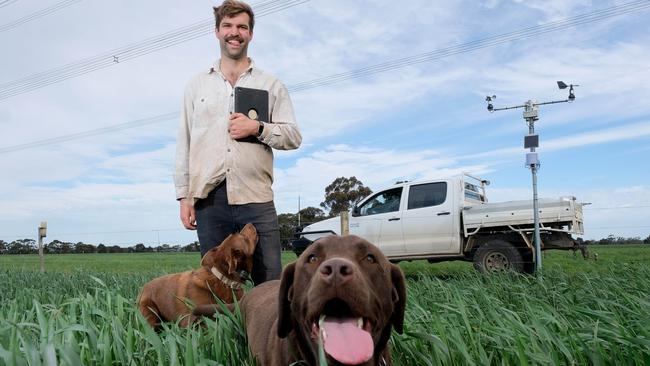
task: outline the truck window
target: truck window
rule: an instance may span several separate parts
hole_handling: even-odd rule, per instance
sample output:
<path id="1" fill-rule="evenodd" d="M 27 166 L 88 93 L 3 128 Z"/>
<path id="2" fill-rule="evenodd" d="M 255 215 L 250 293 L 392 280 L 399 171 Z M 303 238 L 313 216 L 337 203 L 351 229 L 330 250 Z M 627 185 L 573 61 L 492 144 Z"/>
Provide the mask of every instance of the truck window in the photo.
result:
<path id="1" fill-rule="evenodd" d="M 408 204 L 408 210 L 439 205 L 445 202 L 447 190 L 447 182 L 437 182 L 435 183 L 431 183 L 411 186 L 409 191 Z"/>
<path id="2" fill-rule="evenodd" d="M 482 196 L 478 193 L 467 190 L 465 192 L 465 198 L 469 200 L 475 200 L 481 202 L 485 201 L 484 200 Z"/>
<path id="3" fill-rule="evenodd" d="M 371 198 L 359 207 L 359 215 L 364 216 L 398 211 L 399 209 L 402 191 L 402 187 L 400 187 L 381 192 Z"/>
<path id="4" fill-rule="evenodd" d="M 465 193 L 465 199 L 469 200 L 473 200 L 481 202 L 485 202 L 485 198 L 480 192 L 480 191 L 479 187 L 473 184 L 466 182 L 464 183 Z"/>

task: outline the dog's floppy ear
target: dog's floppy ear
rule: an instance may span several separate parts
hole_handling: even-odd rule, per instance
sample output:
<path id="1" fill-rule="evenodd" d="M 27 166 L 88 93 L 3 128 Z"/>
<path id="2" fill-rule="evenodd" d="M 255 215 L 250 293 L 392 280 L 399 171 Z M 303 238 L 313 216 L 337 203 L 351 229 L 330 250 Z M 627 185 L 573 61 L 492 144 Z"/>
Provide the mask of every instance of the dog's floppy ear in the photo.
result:
<path id="1" fill-rule="evenodd" d="M 248 245 L 247 249 L 248 253 L 253 253 L 255 249 L 258 239 L 257 231 L 255 227 L 252 223 L 249 223 L 244 226 L 240 232 L 240 234 L 241 234 L 248 239 Z"/>
<path id="2" fill-rule="evenodd" d="M 203 267 L 212 267 L 216 265 L 218 258 L 218 251 L 220 247 L 220 245 L 209 250 L 201 259 L 200 265 Z"/>
<path id="3" fill-rule="evenodd" d="M 391 322 L 396 332 L 402 335 L 406 302 L 406 291 L 404 274 L 399 266 L 391 264 L 391 277 L 393 288 L 392 292 L 394 305 L 393 312 L 391 316 Z"/>
<path id="4" fill-rule="evenodd" d="M 277 331 L 280 338 L 285 338 L 292 331 L 291 308 L 291 302 L 293 299 L 293 287 L 295 268 L 295 262 L 287 265 L 284 269 L 282 273 L 279 295 L 278 327 Z"/>

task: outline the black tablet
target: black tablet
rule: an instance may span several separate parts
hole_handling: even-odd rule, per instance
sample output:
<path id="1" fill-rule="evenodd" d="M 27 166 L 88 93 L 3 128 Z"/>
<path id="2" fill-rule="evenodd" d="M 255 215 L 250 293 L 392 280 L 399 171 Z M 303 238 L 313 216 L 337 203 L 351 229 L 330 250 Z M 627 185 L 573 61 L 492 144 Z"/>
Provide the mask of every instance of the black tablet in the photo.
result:
<path id="1" fill-rule="evenodd" d="M 234 91 L 235 95 L 235 112 L 241 113 L 247 116 L 249 119 L 270 123 L 268 107 L 269 103 L 268 91 L 265 90 L 241 87 L 235 87 Z"/>

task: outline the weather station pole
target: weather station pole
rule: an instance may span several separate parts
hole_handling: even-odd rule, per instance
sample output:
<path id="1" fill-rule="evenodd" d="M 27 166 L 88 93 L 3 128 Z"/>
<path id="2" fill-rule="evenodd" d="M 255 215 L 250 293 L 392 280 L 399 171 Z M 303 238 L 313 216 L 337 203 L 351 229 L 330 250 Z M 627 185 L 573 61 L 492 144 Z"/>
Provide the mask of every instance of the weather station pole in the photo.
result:
<path id="1" fill-rule="evenodd" d="M 533 196 L 534 246 L 535 253 L 534 257 L 535 265 L 535 272 L 538 272 L 542 267 L 541 245 L 537 185 L 537 173 L 540 167 L 540 163 L 536 149 L 539 145 L 539 136 L 535 134 L 534 125 L 535 121 L 539 120 L 538 107 L 542 105 L 570 102 L 575 100 L 574 88 L 580 85 L 568 85 L 561 81 L 557 81 L 558 89 L 565 89 L 569 86 L 569 95 L 567 99 L 537 103 L 531 100 L 522 105 L 498 108 L 494 108 L 492 102 L 496 99 L 496 95 L 488 96 L 484 99 L 488 102 L 487 110 L 490 112 L 521 108 L 524 108 L 523 117 L 529 129 L 528 135 L 524 136 L 524 148 L 530 150 L 526 155 L 526 166 L 531 169 Z"/>
<path id="2" fill-rule="evenodd" d="M 536 148 L 538 145 L 538 136 L 534 132 L 534 124 L 537 119 L 538 121 L 538 107 L 533 101 L 529 100 L 525 105 L 523 115 L 529 128 L 529 134 L 525 138 L 524 147 L 530 149 L 530 152 L 526 154 L 526 165 L 531 169 L 533 193 L 533 209 L 534 231 L 535 263 L 535 268 L 536 272 L 542 268 L 541 241 L 539 230 L 539 214 L 538 203 L 537 180 L 537 171 L 540 165 Z"/>

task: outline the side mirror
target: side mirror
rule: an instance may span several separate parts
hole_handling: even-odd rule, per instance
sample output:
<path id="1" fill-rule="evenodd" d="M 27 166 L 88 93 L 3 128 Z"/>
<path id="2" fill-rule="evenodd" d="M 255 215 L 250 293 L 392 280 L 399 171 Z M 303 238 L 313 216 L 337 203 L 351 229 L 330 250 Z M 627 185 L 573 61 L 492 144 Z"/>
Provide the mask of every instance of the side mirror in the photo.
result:
<path id="1" fill-rule="evenodd" d="M 354 217 L 359 216 L 359 211 L 360 211 L 358 207 L 356 206 L 354 206 L 352 210 L 352 216 Z"/>

